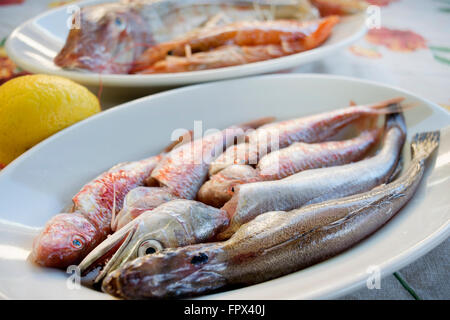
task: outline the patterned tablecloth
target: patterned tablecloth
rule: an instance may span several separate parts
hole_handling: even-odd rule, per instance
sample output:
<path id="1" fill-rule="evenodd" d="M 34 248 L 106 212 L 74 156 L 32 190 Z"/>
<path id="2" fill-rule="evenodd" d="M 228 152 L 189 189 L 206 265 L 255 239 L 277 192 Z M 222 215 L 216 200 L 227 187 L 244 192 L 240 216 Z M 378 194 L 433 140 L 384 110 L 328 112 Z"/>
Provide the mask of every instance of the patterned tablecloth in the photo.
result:
<path id="1" fill-rule="evenodd" d="M 293 72 L 325 73 L 350 76 L 378 81 L 405 89 L 424 97 L 450 110 L 450 0 L 368 0 L 373 4 L 381 7 L 381 28 L 371 29 L 364 38 L 347 49 L 325 59 L 288 71 Z M 450 299 L 449 266 L 450 268 L 449 250 L 450 240 L 449 239 L 420 259 L 382 280 L 380 289 L 372 289 L 364 288 L 346 296 L 341 299 Z M 6 55 L 2 47 L 6 38 L 14 28 L 24 21 L 48 9 L 71 1 L 38 0 L 0 0 L 0 84 L 17 75 L 23 74 Z M 124 101 L 128 97 L 117 97 L 104 91 L 101 97 L 102 105 L 109 107 Z"/>

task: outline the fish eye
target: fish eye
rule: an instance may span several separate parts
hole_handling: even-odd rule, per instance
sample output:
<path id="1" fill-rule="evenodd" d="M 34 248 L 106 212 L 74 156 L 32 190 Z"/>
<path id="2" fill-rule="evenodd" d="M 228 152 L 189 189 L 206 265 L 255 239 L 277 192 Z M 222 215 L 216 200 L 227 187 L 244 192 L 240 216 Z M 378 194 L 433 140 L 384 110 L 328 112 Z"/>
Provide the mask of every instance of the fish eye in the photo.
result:
<path id="1" fill-rule="evenodd" d="M 209 258 L 208 257 L 205 253 L 199 253 L 198 255 L 194 256 L 191 260 L 191 264 L 196 265 L 207 263 Z"/>
<path id="2" fill-rule="evenodd" d="M 122 30 L 125 28 L 125 24 L 124 20 L 120 17 L 116 17 L 114 22 L 116 26 L 117 27 Z"/>
<path id="3" fill-rule="evenodd" d="M 233 186 L 231 186 L 227 188 L 227 193 L 232 196 L 233 194 L 234 196 L 235 191 L 235 187 Z"/>
<path id="4" fill-rule="evenodd" d="M 138 255 L 139 257 L 155 253 L 162 250 L 164 248 L 163 247 L 159 241 L 153 240 L 144 240 L 139 246 L 138 251 Z"/>
<path id="5" fill-rule="evenodd" d="M 73 247 L 77 249 L 81 249 L 84 245 L 84 239 L 82 237 L 78 236 L 74 236 L 71 243 Z"/>

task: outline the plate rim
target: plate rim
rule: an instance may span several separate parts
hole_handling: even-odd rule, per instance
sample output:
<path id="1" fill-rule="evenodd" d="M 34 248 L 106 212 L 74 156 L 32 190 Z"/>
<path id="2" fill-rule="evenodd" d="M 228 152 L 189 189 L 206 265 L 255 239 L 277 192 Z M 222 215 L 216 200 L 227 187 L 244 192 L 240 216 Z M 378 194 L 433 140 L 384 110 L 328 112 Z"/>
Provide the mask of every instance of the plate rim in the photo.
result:
<path id="1" fill-rule="evenodd" d="M 225 82 L 242 81 L 258 79 L 295 78 L 311 78 L 340 80 L 357 82 L 361 82 L 369 85 L 373 85 L 390 89 L 405 93 L 425 102 L 446 115 L 450 120 L 450 113 L 440 105 L 426 98 L 420 96 L 406 89 L 401 88 L 397 86 L 382 83 L 374 80 L 364 79 L 349 76 L 329 74 L 303 73 L 292 73 L 288 74 L 279 74 L 257 75 L 249 77 L 234 79 L 228 79 L 205 83 L 201 83 L 170 89 L 152 94 L 146 95 L 142 97 L 125 102 L 109 108 L 80 121 L 70 126 L 59 131 L 30 148 L 10 163 L 4 169 L 0 170 L 0 176 L 18 161 L 22 161 L 22 158 L 27 156 L 31 152 L 35 152 L 34 149 L 39 148 L 64 134 L 69 130 L 73 130 L 87 122 L 94 121 L 98 118 L 110 113 L 116 112 L 120 109 L 127 108 L 137 103 L 147 100 L 151 100 L 178 92 L 181 93 L 185 91 L 196 90 L 200 87 L 209 86 L 216 86 Z"/>
<path id="2" fill-rule="evenodd" d="M 12 48 L 13 39 L 31 24 L 35 21 L 58 11 L 62 11 L 73 4 L 70 3 L 63 6 L 53 8 L 27 20 L 14 29 L 7 38 L 5 45 L 5 49 L 9 57 L 21 68 L 32 73 L 43 73 L 66 77 L 83 84 L 90 85 L 102 85 L 110 87 L 160 87 L 164 86 L 193 84 L 211 81 L 220 81 L 275 72 L 300 66 L 325 57 L 354 43 L 365 35 L 368 29 L 365 22 L 366 13 L 362 12 L 349 17 L 341 17 L 341 19 L 346 19 L 350 18 L 359 19 L 364 23 L 359 24 L 359 29 L 340 41 L 329 46 L 323 44 L 313 49 L 278 58 L 236 66 L 178 73 L 168 73 L 148 75 L 106 74 L 103 75 L 98 73 L 59 69 L 54 70 L 48 69 L 38 63 L 34 64 L 23 59 L 20 53 L 16 53 Z M 87 4 L 100 2 L 105 2 L 105 0 L 85 0 L 76 4 L 82 7 Z M 305 60 L 299 62 L 296 60 Z"/>
<path id="3" fill-rule="evenodd" d="M 4 174 L 14 170 L 22 162 L 26 160 L 30 153 L 37 152 L 45 145 L 62 136 L 71 130 L 75 130 L 84 123 L 90 121 L 94 121 L 108 113 L 117 112 L 143 102 L 148 102 L 158 98 L 173 94 L 175 92 L 180 93 L 197 90 L 206 86 L 220 86 L 222 82 L 236 82 L 245 81 L 249 79 L 272 79 L 297 78 L 314 78 L 328 80 L 348 81 L 367 84 L 394 90 L 400 93 L 404 93 L 424 102 L 450 119 L 450 114 L 442 107 L 426 98 L 423 98 L 407 90 L 375 81 L 346 76 L 319 74 L 277 74 L 271 75 L 258 76 L 242 79 L 224 80 L 216 82 L 204 84 L 199 84 L 170 90 L 147 96 L 124 103 L 95 115 L 87 119 L 81 121 L 59 132 L 38 144 L 27 151 L 0 171 L 0 180 Z M 382 272 L 382 278 L 395 271 L 413 262 L 433 249 L 447 238 L 450 234 L 450 220 L 445 224 L 426 237 L 426 239 L 405 250 L 388 260 L 386 260 L 379 264 Z M 313 292 L 306 296 L 302 293 L 292 294 L 290 299 L 332 299 L 343 295 L 360 287 L 364 284 L 366 278 L 360 276 L 357 280 L 354 276 L 348 281 L 342 281 L 333 285 L 333 291 L 319 288 Z M 209 295 L 198 299 L 227 299 L 222 297 L 214 295 Z"/>

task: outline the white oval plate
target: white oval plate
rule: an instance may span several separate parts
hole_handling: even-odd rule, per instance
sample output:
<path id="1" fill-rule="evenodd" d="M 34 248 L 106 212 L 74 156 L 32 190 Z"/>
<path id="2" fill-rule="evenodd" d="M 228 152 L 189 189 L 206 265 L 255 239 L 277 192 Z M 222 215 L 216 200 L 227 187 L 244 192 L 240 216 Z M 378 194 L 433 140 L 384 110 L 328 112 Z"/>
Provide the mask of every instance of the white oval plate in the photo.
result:
<path id="1" fill-rule="evenodd" d="M 286 57 L 238 66 L 200 71 L 169 74 L 143 75 L 101 75 L 101 81 L 104 86 L 131 87 L 143 87 L 172 86 L 227 79 L 273 72 L 289 69 L 333 54 L 336 50 L 348 46 L 363 36 L 366 31 L 365 22 L 365 13 L 344 18 L 334 29 L 332 34 L 328 40 L 318 48 Z M 100 75 L 96 73 L 81 71 L 64 70 L 53 63 L 53 59 L 63 46 L 69 30 L 66 26 L 69 15 L 67 11 L 68 6 L 63 6 L 49 11 L 37 17 L 26 22 L 17 28 L 8 38 L 6 45 L 7 53 L 14 62 L 22 68 L 33 73 L 45 73 L 63 76 L 87 85 L 98 85 L 100 81 Z M 76 5 L 83 6 L 104 1 L 91 1 L 82 2 Z"/>
<path id="2" fill-rule="evenodd" d="M 311 75 L 275 75 L 219 82 L 182 88 L 139 99 L 101 113 L 64 130 L 32 148 L 0 172 L 0 295 L 9 298 L 72 299 L 111 298 L 107 295 L 84 287 L 72 290 L 67 287 L 68 274 L 63 271 L 36 267 L 27 260 L 33 238 L 51 216 L 61 211 L 83 184 L 118 162 L 140 159 L 158 152 L 168 143 L 172 130 L 179 128 L 192 129 L 195 120 L 203 120 L 203 129 L 219 128 L 264 116 L 275 116 L 280 119 L 297 117 L 347 106 L 351 99 L 359 103 L 368 103 L 398 96 L 405 96 L 408 103 L 415 103 L 416 107 L 405 113 L 408 129 L 408 142 L 416 132 L 440 129 L 450 124 L 450 115 L 437 105 L 402 90 L 367 81 L 333 76 Z M 430 162 L 424 178 L 415 196 L 387 225 L 353 248 L 331 259 L 298 272 L 253 286 L 208 296 L 215 299 L 296 299 L 336 297 L 364 284 L 368 276 L 366 272 L 370 266 L 378 266 L 384 276 L 406 265 L 432 249 L 449 235 L 450 203 L 447 196 L 450 185 L 450 129 L 442 132 L 442 140 L 437 155 Z M 405 147 L 405 167 L 409 160 L 409 147 Z"/>

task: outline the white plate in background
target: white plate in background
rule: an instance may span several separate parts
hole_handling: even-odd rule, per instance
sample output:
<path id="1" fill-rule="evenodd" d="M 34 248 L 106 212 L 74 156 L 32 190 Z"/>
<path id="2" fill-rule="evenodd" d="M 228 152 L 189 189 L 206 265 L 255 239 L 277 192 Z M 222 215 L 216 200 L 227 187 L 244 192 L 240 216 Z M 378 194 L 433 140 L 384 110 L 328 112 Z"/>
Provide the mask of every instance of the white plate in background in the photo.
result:
<path id="1" fill-rule="evenodd" d="M 410 263 L 435 247 L 449 235 L 450 205 L 448 194 L 450 187 L 450 114 L 438 106 L 403 90 L 367 81 L 336 76 L 316 75 L 275 75 L 203 84 L 173 90 L 139 99 L 101 113 L 61 131 L 28 151 L 0 172 L 0 297 L 15 299 L 106 299 L 111 297 L 84 287 L 74 290 L 67 288 L 68 275 L 63 271 L 38 267 L 27 261 L 33 238 L 46 221 L 63 209 L 82 185 L 119 162 L 140 159 L 159 152 L 168 143 L 173 130 L 179 128 L 192 129 L 195 120 L 203 120 L 203 129 L 220 128 L 265 116 L 275 116 L 279 119 L 298 117 L 347 106 L 350 100 L 360 103 L 369 103 L 403 95 L 408 103 L 414 103 L 416 107 L 405 112 L 408 131 L 408 141 L 404 150 L 406 167 L 409 161 L 409 142 L 415 133 L 443 128 L 439 150 L 430 162 L 416 195 L 396 216 L 377 232 L 351 249 L 333 258 L 292 274 L 256 285 L 203 297 L 214 299 L 304 299 L 337 297 L 365 284 L 370 266 L 379 266 L 382 275 L 387 275 Z"/>
<path id="2" fill-rule="evenodd" d="M 353 16 L 343 17 L 340 23 L 334 27 L 332 34 L 326 42 L 317 48 L 304 52 L 280 58 L 238 66 L 200 71 L 166 74 L 142 75 L 111 75 L 107 74 L 101 75 L 101 81 L 104 86 L 119 87 L 145 87 L 172 86 L 227 79 L 273 72 L 284 70 L 302 65 L 326 57 L 358 40 L 366 32 L 365 21 L 365 14 L 361 13 Z M 69 30 L 66 26 L 69 15 L 67 9 L 69 5 L 50 10 L 24 23 L 13 31 L 6 41 L 6 49 L 9 56 L 18 66 L 32 73 L 43 73 L 64 76 L 83 84 L 90 85 L 98 85 L 100 81 L 100 74 L 86 71 L 68 70 L 63 69 L 53 63 L 53 59 L 64 45 Z M 91 4 L 101 2 L 113 2 L 111 1 L 94 1 L 90 0 L 75 4 L 82 7 Z"/>

